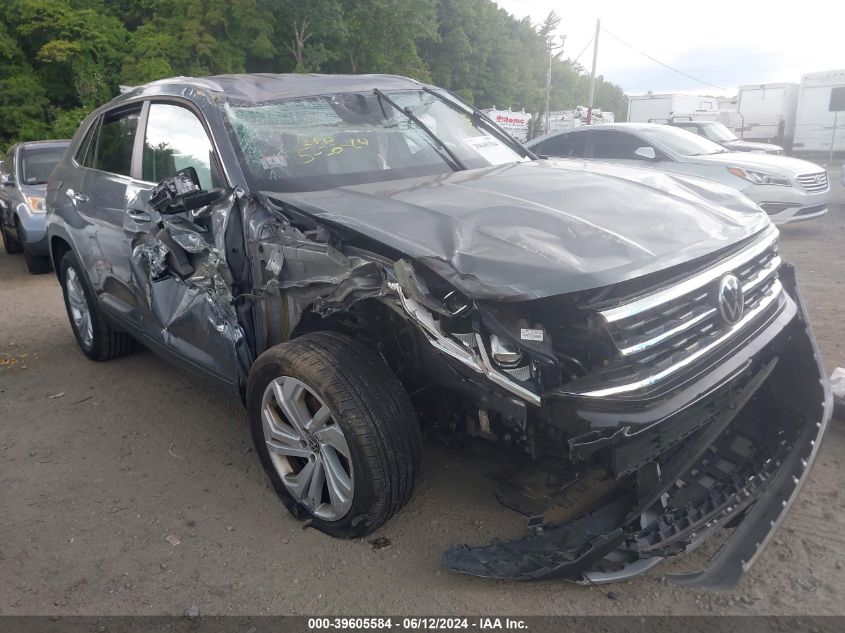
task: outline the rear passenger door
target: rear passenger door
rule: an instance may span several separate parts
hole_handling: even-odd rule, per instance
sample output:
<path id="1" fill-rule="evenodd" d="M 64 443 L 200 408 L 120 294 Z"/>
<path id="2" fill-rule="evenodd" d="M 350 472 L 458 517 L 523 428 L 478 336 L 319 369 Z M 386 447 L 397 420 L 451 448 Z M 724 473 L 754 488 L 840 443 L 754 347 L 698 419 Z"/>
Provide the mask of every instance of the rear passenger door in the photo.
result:
<path id="1" fill-rule="evenodd" d="M 92 126 L 85 138 L 75 159 L 78 167 L 74 178 L 68 178 L 63 184 L 66 200 L 85 223 L 81 226 L 82 234 L 76 237 L 86 242 L 80 248 L 80 255 L 89 278 L 104 305 L 108 310 L 136 327 L 140 327 L 140 315 L 133 290 L 129 264 L 130 252 L 124 232 L 128 201 L 136 195 L 139 189 L 138 183 L 133 177 L 133 156 L 143 104 L 135 103 L 106 112 Z"/>

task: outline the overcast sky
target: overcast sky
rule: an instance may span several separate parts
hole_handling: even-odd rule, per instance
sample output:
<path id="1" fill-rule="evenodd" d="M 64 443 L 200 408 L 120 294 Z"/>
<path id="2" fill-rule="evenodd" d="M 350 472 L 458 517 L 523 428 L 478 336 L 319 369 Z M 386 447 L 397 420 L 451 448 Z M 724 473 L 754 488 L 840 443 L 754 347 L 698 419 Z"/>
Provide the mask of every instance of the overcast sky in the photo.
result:
<path id="1" fill-rule="evenodd" d="M 649 91 L 734 95 L 737 85 L 774 82 L 799 82 L 802 73 L 845 68 L 845 0 L 787 2 L 747 0 L 705 2 L 624 0 L 595 0 L 577 3 L 548 0 L 495 0 L 497 4 L 519 18 L 529 16 L 534 24 L 540 22 L 553 10 L 562 18 L 559 33 L 566 36 L 564 57 L 577 57 L 595 32 L 595 19 L 600 18 L 604 29 L 638 49 L 667 64 L 726 90 L 719 91 L 670 71 L 622 44 L 606 33 L 601 33 L 598 60 L 598 73 L 621 86 L 630 95 Z M 589 70 L 592 58 L 591 46 L 578 61 Z"/>

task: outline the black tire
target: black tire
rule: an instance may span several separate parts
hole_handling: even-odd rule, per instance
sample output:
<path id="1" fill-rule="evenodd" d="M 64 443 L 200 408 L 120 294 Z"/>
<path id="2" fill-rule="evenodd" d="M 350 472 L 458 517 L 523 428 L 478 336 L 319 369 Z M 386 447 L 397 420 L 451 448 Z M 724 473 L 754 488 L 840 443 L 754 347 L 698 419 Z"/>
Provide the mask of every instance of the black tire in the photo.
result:
<path id="1" fill-rule="evenodd" d="M 109 326 L 100 309 L 87 277 L 72 251 L 67 251 L 62 258 L 59 270 L 59 276 L 66 308 L 70 324 L 80 348 L 90 359 L 97 361 L 105 361 L 124 356 L 132 351 L 134 341 L 128 334 L 114 330 Z M 92 339 L 90 344 L 86 344 L 75 325 L 68 296 L 68 273 L 72 269 L 80 281 L 86 303 L 90 316 L 92 328 Z"/>
<path id="2" fill-rule="evenodd" d="M 2 235 L 5 250 L 7 254 L 18 254 L 22 252 L 22 247 L 19 241 L 9 235 L 3 225 L 2 227 L 2 220 L 0 220 L 0 232 Z"/>
<path id="3" fill-rule="evenodd" d="M 23 251 L 24 257 L 28 270 L 31 274 L 44 274 L 50 271 L 50 261 L 49 257 L 32 255 L 24 242 L 23 247 Z"/>
<path id="4" fill-rule="evenodd" d="M 334 537 L 355 538 L 366 535 L 382 525 L 408 502 L 420 469 L 422 438 L 415 411 L 403 386 L 384 361 L 372 351 L 348 336 L 331 332 L 320 332 L 308 334 L 265 351 L 255 362 L 249 376 L 247 391 L 247 406 L 253 440 L 258 454 L 277 494 L 291 513 L 299 519 L 312 519 L 312 526 Z M 262 427 L 261 412 L 263 394 L 270 383 L 283 375 L 302 381 L 331 410 L 333 418 L 345 435 L 355 475 L 351 508 L 345 516 L 335 521 L 328 521 L 314 515 L 290 495 L 271 460 Z"/>

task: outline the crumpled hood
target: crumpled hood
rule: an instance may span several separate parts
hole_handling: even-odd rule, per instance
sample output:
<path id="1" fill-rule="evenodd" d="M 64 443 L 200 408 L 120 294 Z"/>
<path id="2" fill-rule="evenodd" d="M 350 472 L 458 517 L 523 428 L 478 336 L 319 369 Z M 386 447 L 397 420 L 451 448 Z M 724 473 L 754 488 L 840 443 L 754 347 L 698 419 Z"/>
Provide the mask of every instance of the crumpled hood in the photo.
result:
<path id="1" fill-rule="evenodd" d="M 811 162 L 786 156 L 747 152 L 727 152 L 723 153 L 701 156 L 696 156 L 690 159 L 694 162 L 701 162 L 720 163 L 729 166 L 736 166 L 744 168 L 754 169 L 788 177 L 794 177 L 801 174 L 809 174 L 823 172 L 824 168 Z"/>
<path id="2" fill-rule="evenodd" d="M 723 249 L 770 226 L 767 216 L 741 195 L 705 180 L 616 165 L 543 160 L 458 172 L 452 174 L 351 186 L 316 192 L 265 194 L 283 201 L 320 220 L 344 226 L 399 251 L 429 267 L 469 297 L 504 300 L 526 300 L 605 286 L 671 267 Z M 720 204 L 728 202 L 740 210 L 733 211 Z"/>

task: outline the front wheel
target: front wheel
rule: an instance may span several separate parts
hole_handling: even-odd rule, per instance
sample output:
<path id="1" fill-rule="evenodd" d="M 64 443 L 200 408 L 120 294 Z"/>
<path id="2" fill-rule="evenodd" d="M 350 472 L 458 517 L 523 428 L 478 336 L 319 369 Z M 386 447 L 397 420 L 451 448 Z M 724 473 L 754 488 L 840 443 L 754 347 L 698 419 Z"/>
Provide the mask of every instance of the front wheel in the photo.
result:
<path id="1" fill-rule="evenodd" d="M 408 502 L 418 473 L 421 459 L 421 433 L 411 401 L 398 379 L 380 357 L 350 337 L 330 332 L 312 333 L 265 351 L 256 361 L 250 373 L 247 390 L 247 403 L 252 435 L 259 456 L 277 494 L 296 518 L 311 518 L 313 526 L 331 536 L 349 538 L 359 537 L 376 530 Z"/>

